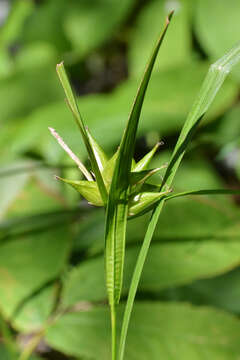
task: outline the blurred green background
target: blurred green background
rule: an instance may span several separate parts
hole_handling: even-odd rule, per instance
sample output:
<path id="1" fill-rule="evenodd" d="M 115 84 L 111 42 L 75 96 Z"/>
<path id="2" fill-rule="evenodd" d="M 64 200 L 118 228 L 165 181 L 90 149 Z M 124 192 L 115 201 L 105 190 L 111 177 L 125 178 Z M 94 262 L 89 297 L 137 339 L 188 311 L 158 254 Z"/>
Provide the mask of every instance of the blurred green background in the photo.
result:
<path id="1" fill-rule="evenodd" d="M 0 360 L 15 360 L 21 349 L 36 348 L 32 360 L 110 359 L 110 340 L 109 319 L 104 282 L 103 247 L 104 215 L 102 210 L 91 207 L 72 190 L 54 179 L 55 174 L 68 178 L 80 179 L 79 171 L 49 133 L 48 126 L 54 127 L 78 156 L 88 165 L 86 153 L 76 126 L 64 101 L 64 95 L 55 72 L 56 63 L 64 61 L 74 88 L 79 97 L 79 108 L 92 133 L 110 157 L 118 146 L 144 67 L 167 13 L 175 8 L 175 15 L 158 58 L 147 94 L 141 118 L 135 155 L 137 160 L 160 139 L 165 143 L 155 157 L 153 165 L 158 166 L 167 161 L 189 110 L 197 94 L 209 66 L 240 40 L 240 0 L 67 0 L 0 0 Z M 161 359 L 168 360 L 238 360 L 240 356 L 240 214 L 238 197 L 206 197 L 178 199 L 166 205 L 158 225 L 142 278 L 130 327 L 125 360 Z M 177 175 L 173 190 L 179 191 L 221 187 L 240 188 L 240 107 L 239 98 L 240 66 L 228 78 L 201 125 Z M 148 215 L 129 223 L 123 303 L 126 297 L 132 271 L 148 220 Z"/>

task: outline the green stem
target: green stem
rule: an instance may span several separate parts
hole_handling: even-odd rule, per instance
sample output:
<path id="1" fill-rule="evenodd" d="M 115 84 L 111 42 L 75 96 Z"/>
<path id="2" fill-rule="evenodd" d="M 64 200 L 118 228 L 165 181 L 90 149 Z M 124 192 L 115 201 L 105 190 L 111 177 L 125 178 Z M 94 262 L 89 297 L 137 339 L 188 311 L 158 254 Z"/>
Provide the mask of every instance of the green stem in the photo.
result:
<path id="1" fill-rule="evenodd" d="M 116 311 L 115 304 L 112 304 L 110 309 L 111 313 L 111 332 L 112 350 L 112 360 L 116 360 L 117 359 L 116 356 Z"/>
<path id="2" fill-rule="evenodd" d="M 124 313 L 119 346 L 119 360 L 124 360 L 124 354 L 127 335 L 131 314 L 137 290 L 142 272 L 143 267 L 147 256 L 148 250 L 150 246 L 151 240 L 157 224 L 159 216 L 163 207 L 165 199 L 163 199 L 159 205 L 153 212 L 151 218 L 144 240 L 140 251 L 138 257 L 132 278 L 127 301 Z"/>

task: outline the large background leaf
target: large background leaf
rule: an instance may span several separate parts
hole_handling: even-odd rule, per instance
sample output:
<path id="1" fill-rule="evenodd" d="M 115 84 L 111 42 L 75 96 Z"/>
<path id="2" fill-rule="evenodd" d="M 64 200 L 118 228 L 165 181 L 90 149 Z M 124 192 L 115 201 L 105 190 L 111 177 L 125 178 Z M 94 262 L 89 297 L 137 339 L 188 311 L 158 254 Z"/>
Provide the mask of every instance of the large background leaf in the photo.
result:
<path id="1" fill-rule="evenodd" d="M 208 54 L 213 58 L 215 58 L 223 55 L 226 50 L 234 46 L 239 40 L 239 34 L 240 26 L 238 20 L 238 12 L 240 9 L 240 3 L 236 0 L 231 0 L 228 2 L 214 0 L 210 2 L 206 0 L 198 0 L 195 9 L 195 29 L 201 43 L 201 45 Z M 239 65 L 234 74 L 239 81 Z"/>
<path id="2" fill-rule="evenodd" d="M 47 232 L 26 235 L 22 235 L 21 237 L 1 245 L 0 274 L 0 306 L 3 312 L 7 317 L 11 316 L 18 305 L 26 298 L 41 287 L 46 283 L 55 279 L 63 271 L 69 248 L 69 232 L 65 229 L 60 227 Z M 11 257 L 7 256 L 11 252 Z"/>
<path id="3" fill-rule="evenodd" d="M 137 303 L 134 310 L 132 325 L 130 325 L 128 342 L 126 349 L 126 358 L 130 360 L 150 358 L 156 360 L 160 358 L 169 359 L 184 359 L 199 360 L 203 355 L 206 359 L 227 360 L 237 360 L 239 353 L 239 338 L 240 324 L 238 320 L 232 316 L 228 315 L 221 311 L 214 310 L 210 308 L 198 308 L 185 304 Z M 87 311 L 67 314 L 58 321 L 48 330 L 46 339 L 51 345 L 68 354 L 90 357 L 94 359 L 108 359 L 110 355 L 108 346 L 110 334 L 110 329 L 107 320 L 107 309 L 98 307 Z M 96 346 L 98 350 L 96 354 Z"/>
<path id="4" fill-rule="evenodd" d="M 169 29 L 167 42 L 163 46 L 161 52 L 161 59 L 158 59 L 154 72 L 156 72 L 164 68 L 175 67 L 190 61 L 191 60 L 190 45 L 191 38 L 190 29 L 190 22 L 191 6 L 189 1 L 181 0 L 173 5 L 170 3 L 163 1 L 152 1 L 145 5 L 144 12 L 141 13 L 134 28 L 131 38 L 130 51 L 129 57 L 131 73 L 133 75 L 139 75 L 143 70 L 154 43 L 154 38 L 158 35 L 160 26 L 158 25 L 164 18 L 170 10 L 175 9 L 174 20 L 174 25 Z"/>

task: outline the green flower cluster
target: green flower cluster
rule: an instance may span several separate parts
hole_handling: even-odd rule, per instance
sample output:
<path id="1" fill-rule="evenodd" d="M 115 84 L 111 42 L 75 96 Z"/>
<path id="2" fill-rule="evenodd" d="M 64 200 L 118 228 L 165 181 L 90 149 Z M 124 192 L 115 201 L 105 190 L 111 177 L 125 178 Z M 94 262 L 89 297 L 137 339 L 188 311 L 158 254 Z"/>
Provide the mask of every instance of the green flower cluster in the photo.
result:
<path id="1" fill-rule="evenodd" d="M 150 210 L 155 203 L 161 199 L 165 195 L 171 191 L 159 192 L 160 186 L 162 185 L 154 185 L 147 182 L 150 177 L 166 167 L 166 164 L 158 168 L 148 169 L 148 167 L 154 155 L 162 142 L 158 142 L 151 151 L 144 156 L 137 164 L 133 158 L 132 164 L 128 194 L 128 217 L 138 216 Z M 60 145 L 64 148 L 76 163 L 86 179 L 78 181 L 56 177 L 58 179 L 68 184 L 78 191 L 90 204 L 97 206 L 104 206 L 104 204 L 99 188 L 97 180 L 93 172 L 89 172 L 72 151 L 68 147 L 54 130 L 50 128 L 51 132 L 58 141 Z M 93 137 L 91 135 L 88 129 L 86 129 L 89 140 L 105 186 L 108 194 L 110 189 L 115 165 L 119 150 L 109 159 Z"/>

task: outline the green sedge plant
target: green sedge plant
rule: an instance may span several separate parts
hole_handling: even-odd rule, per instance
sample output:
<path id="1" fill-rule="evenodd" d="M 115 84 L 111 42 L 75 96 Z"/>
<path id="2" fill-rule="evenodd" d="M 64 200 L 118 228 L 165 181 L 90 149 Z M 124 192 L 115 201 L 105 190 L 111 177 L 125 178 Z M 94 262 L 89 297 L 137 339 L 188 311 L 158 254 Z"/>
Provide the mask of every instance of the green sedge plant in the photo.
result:
<path id="1" fill-rule="evenodd" d="M 123 360 L 128 328 L 135 297 L 144 264 L 152 238 L 165 202 L 180 196 L 194 195 L 239 194 L 240 190 L 210 189 L 180 193 L 173 193 L 171 187 L 177 171 L 188 145 L 192 138 L 196 128 L 214 99 L 224 80 L 235 64 L 240 61 L 240 43 L 211 66 L 202 86 L 183 127 L 176 145 L 172 153 L 169 163 L 149 170 L 150 163 L 160 144 L 159 143 L 137 163 L 133 159 L 137 131 L 143 102 L 156 58 L 169 26 L 173 13 L 172 11 L 167 18 L 164 28 L 154 48 L 139 87 L 130 113 L 129 118 L 118 149 L 114 155 L 109 159 L 85 125 L 81 115 L 64 67 L 64 63 L 57 64 L 57 72 L 65 93 L 67 103 L 77 123 L 87 150 L 91 164 L 91 171 L 88 170 L 76 155 L 72 151 L 54 129 L 48 128 L 63 148 L 75 162 L 86 179 L 78 181 L 56 177 L 76 189 L 89 203 L 96 206 L 103 206 L 105 210 L 105 262 L 106 286 L 111 317 L 112 342 L 112 360 Z M 121 297 L 124 266 L 126 234 L 127 221 L 150 211 L 152 212 L 146 232 L 139 254 L 133 274 L 121 326 L 120 338 L 118 342 L 116 331 L 118 319 L 116 309 Z M 156 186 L 148 182 L 149 178 L 166 167 L 165 174 L 161 183 Z"/>

